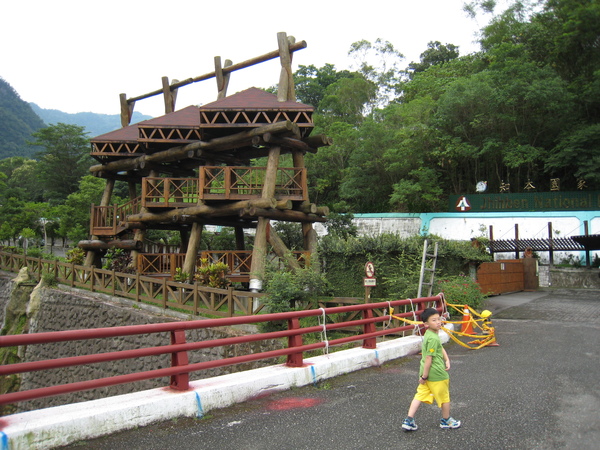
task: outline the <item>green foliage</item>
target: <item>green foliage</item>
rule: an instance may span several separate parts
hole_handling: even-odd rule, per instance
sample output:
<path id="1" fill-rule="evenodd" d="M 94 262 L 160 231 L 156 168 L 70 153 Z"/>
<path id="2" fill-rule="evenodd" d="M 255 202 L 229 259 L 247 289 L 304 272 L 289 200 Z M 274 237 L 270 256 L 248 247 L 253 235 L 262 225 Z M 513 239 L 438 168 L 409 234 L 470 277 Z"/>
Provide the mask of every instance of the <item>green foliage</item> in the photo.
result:
<path id="1" fill-rule="evenodd" d="M 74 247 L 66 253 L 66 256 L 67 262 L 77 265 L 83 265 L 84 261 L 85 261 L 86 253 L 82 248 L 78 247 Z"/>
<path id="2" fill-rule="evenodd" d="M 77 191 L 80 178 L 86 174 L 92 162 L 89 152 L 89 143 L 83 127 L 59 123 L 55 125 L 40 129 L 31 135 L 36 139 L 32 144 L 44 148 L 38 153 L 40 178 L 45 188 L 45 194 L 49 200 L 60 200 Z"/>
<path id="3" fill-rule="evenodd" d="M 447 302 L 452 304 L 467 305 L 474 309 L 479 309 L 487 296 L 482 293 L 477 282 L 465 275 L 459 275 L 457 276 L 445 277 L 437 281 L 437 286 L 440 292 L 443 292 Z"/>
<path id="4" fill-rule="evenodd" d="M 107 251 L 105 257 L 105 262 L 102 268 L 109 270 L 113 270 L 120 273 L 135 273 L 135 269 L 132 265 L 132 258 L 130 252 L 123 249 L 114 248 Z"/>
<path id="5" fill-rule="evenodd" d="M 196 269 L 196 273 L 193 278 L 202 285 L 217 288 L 227 288 L 231 281 L 225 277 L 229 271 L 229 266 L 225 263 L 220 262 L 212 263 L 209 262 L 208 258 L 203 258 L 200 260 L 200 264 Z"/>
<path id="6" fill-rule="evenodd" d="M 271 268 L 267 271 L 264 282 L 264 290 L 268 294 L 264 302 L 269 313 L 276 313 L 290 311 L 294 309 L 297 303 L 313 300 L 329 291 L 329 285 L 324 275 L 320 273 L 314 268 L 310 267 L 293 271 L 278 270 Z M 286 328 L 285 324 L 280 322 L 267 322 L 259 325 L 261 332 L 276 331 Z"/>
<path id="7" fill-rule="evenodd" d="M 327 217 L 327 221 L 325 225 L 329 236 L 341 239 L 347 239 L 351 237 L 356 237 L 358 232 L 357 226 L 353 222 L 354 215 L 350 213 L 343 214 L 332 212 Z"/>
<path id="8" fill-rule="evenodd" d="M 29 105 L 19 97 L 18 93 L 0 76 L 0 124 L 0 159 L 16 156 L 28 157 L 33 155 L 35 148 L 29 145 L 27 141 L 31 139 L 31 134 L 44 126 L 44 122 L 34 113 Z"/>
<path id="9" fill-rule="evenodd" d="M 410 298 L 416 296 L 421 263 L 424 237 L 420 236 L 404 238 L 391 234 L 383 234 L 376 236 L 353 237 L 346 239 L 339 239 L 332 236 L 324 236 L 319 242 L 319 253 L 327 279 L 335 296 L 346 297 L 362 297 L 364 293 L 363 280 L 365 263 L 370 260 L 376 267 L 377 286 L 372 289 L 371 294 L 373 298 Z M 476 264 L 491 260 L 491 256 L 483 249 L 472 246 L 471 242 L 445 240 L 434 236 L 427 236 L 431 246 L 435 240 L 438 244 L 437 276 L 441 277 L 455 275 L 468 270 L 471 263 Z"/>
<path id="10" fill-rule="evenodd" d="M 42 280 L 45 286 L 50 287 L 56 287 L 58 284 L 56 277 L 53 273 L 46 273 L 42 275 Z"/>
<path id="11" fill-rule="evenodd" d="M 175 269 L 175 273 L 173 277 L 174 281 L 181 282 L 187 282 L 189 281 L 191 277 L 189 273 L 188 272 L 184 272 L 180 266 Z"/>

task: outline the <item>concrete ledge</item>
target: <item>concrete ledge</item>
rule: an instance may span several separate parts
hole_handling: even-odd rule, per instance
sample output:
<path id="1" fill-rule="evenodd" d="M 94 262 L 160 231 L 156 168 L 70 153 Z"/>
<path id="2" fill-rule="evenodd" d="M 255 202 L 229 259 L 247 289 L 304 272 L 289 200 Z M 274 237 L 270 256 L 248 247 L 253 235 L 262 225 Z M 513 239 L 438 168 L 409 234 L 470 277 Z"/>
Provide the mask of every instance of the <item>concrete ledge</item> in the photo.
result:
<path id="1" fill-rule="evenodd" d="M 322 380 L 365 368 L 380 365 L 390 360 L 417 353 L 421 347 L 421 336 L 410 336 L 378 343 L 376 350 L 357 348 L 305 359 L 305 366 L 298 368 L 290 368 L 283 365 L 278 365 L 191 382 L 189 391 L 181 392 L 174 391 L 167 387 L 74 404 L 66 405 L 0 417 L 0 450 L 12 450 L 39 448 L 52 448 L 125 430 L 179 417 L 201 417 L 208 411 L 233 405 L 258 396 L 316 383 Z M 443 342 L 448 342 L 449 338 L 445 333 L 439 332 Z"/>

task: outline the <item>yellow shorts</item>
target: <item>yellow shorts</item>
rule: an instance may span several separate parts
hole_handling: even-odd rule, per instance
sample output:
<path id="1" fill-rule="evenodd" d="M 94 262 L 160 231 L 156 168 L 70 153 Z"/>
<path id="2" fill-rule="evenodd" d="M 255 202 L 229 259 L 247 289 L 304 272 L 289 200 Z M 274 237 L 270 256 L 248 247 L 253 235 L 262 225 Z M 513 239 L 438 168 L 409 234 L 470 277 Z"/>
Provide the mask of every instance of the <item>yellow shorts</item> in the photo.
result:
<path id="1" fill-rule="evenodd" d="M 442 404 L 450 402 L 449 385 L 449 379 L 440 381 L 428 381 L 424 384 L 419 384 L 414 398 L 420 401 L 432 405 L 434 398 L 441 409 Z"/>

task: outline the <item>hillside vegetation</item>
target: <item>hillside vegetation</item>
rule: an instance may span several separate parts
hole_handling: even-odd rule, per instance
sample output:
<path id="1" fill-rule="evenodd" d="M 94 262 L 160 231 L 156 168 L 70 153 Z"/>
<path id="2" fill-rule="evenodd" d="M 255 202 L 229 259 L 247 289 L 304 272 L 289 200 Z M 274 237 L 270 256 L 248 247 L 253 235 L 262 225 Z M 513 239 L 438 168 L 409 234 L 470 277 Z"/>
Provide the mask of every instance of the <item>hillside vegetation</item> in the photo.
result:
<path id="1" fill-rule="evenodd" d="M 26 143 L 31 140 L 31 134 L 45 126 L 44 122 L 32 109 L 29 104 L 22 100 L 17 93 L 5 80 L 0 77 L 0 160 L 12 156 L 19 156 L 30 157 L 38 150 Z"/>

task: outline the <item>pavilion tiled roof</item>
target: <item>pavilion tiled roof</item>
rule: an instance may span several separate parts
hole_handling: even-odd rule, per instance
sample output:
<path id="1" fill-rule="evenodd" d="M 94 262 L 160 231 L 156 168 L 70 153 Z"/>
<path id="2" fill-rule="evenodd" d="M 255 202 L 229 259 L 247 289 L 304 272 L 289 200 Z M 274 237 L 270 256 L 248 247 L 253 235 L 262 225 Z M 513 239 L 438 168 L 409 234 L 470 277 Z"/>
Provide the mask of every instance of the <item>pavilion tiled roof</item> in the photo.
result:
<path id="1" fill-rule="evenodd" d="M 276 95 L 262 90 L 255 87 L 248 89 L 199 107 L 200 111 L 233 110 L 237 110 L 241 109 L 248 110 L 305 110 L 314 111 L 314 107 L 297 102 L 289 101 L 279 102 Z"/>
<path id="2" fill-rule="evenodd" d="M 129 141 L 133 142 L 137 141 L 138 137 L 138 123 L 130 125 L 95 137 L 89 140 L 93 143 L 96 142 L 102 142 Z"/>
<path id="3" fill-rule="evenodd" d="M 200 121 L 199 114 L 197 106 L 189 106 L 187 107 L 168 114 L 141 122 L 140 127 L 149 128 L 164 126 L 171 127 L 191 127 L 198 126 Z"/>

